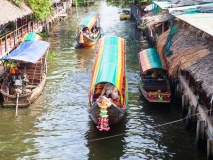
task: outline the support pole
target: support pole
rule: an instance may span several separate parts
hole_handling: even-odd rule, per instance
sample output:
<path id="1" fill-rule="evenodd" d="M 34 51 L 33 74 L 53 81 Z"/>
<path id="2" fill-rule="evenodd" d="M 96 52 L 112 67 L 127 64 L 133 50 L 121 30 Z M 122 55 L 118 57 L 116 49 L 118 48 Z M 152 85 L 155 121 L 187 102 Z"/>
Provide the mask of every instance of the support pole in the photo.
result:
<path id="1" fill-rule="evenodd" d="M 18 104 L 19 94 L 17 94 L 16 107 L 16 117 L 18 114 Z"/>
<path id="2" fill-rule="evenodd" d="M 201 120 L 198 120 L 197 122 L 196 137 L 195 143 L 197 147 L 199 147 L 204 143 L 205 135 L 205 121 Z"/>
<path id="3" fill-rule="evenodd" d="M 207 160 L 212 160 L 213 158 L 213 140 L 209 139 L 207 141 Z"/>

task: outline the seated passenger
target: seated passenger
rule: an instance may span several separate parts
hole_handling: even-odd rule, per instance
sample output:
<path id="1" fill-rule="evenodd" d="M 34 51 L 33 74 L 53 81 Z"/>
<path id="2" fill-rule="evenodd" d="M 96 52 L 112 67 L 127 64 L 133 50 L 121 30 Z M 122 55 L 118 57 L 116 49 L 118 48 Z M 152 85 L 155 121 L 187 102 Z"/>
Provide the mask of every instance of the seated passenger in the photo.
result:
<path id="1" fill-rule="evenodd" d="M 158 74 L 159 74 L 157 69 L 153 69 L 152 76 L 151 74 L 152 78 L 157 79 L 158 78 Z"/>

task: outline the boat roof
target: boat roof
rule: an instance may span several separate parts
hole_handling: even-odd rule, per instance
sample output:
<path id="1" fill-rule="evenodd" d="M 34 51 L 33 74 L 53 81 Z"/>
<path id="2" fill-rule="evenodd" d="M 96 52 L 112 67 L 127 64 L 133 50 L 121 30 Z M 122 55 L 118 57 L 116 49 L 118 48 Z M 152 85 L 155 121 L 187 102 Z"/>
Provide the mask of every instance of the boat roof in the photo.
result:
<path id="1" fill-rule="evenodd" d="M 26 41 L 36 40 L 40 40 L 41 38 L 41 36 L 33 32 L 29 32 L 27 33 L 23 36 L 22 37 L 20 40 L 21 42 Z"/>
<path id="2" fill-rule="evenodd" d="M 48 42 L 42 41 L 26 41 L 24 42 L 23 42 L 14 50 L 8 55 L 2 58 L 1 60 L 17 60 L 29 62 L 34 63 L 38 61 L 44 54 L 46 52 L 50 45 Z"/>
<path id="3" fill-rule="evenodd" d="M 95 86 L 99 83 L 104 82 L 108 82 L 113 84 L 117 87 L 120 92 L 122 88 L 122 86 L 123 78 L 125 70 L 125 41 L 123 38 L 112 36 L 109 36 L 99 39 L 98 44 L 98 49 L 96 59 L 92 73 L 92 77 L 91 86 L 90 90 L 93 90 Z"/>
<path id="4" fill-rule="evenodd" d="M 92 13 L 88 13 L 90 14 L 88 15 L 80 22 L 79 27 L 88 27 L 90 29 L 93 27 L 97 20 L 99 16 L 99 14 L 95 12 L 90 12 Z"/>
<path id="5" fill-rule="evenodd" d="M 150 69 L 155 69 L 153 68 L 161 69 L 165 69 L 166 71 L 166 65 L 162 63 L 164 63 L 164 62 L 160 56 L 159 55 L 156 49 L 154 48 L 147 48 L 149 49 L 142 50 L 139 54 L 139 58 L 141 67 L 143 71 L 144 72 Z"/>

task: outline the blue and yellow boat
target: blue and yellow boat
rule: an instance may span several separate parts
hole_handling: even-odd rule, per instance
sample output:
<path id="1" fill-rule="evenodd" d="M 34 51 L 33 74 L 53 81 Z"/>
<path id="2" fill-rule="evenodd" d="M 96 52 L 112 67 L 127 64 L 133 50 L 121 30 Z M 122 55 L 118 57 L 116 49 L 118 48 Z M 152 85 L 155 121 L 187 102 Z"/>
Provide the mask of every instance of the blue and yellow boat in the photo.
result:
<path id="1" fill-rule="evenodd" d="M 139 53 L 139 57 L 140 79 L 139 83 L 140 90 L 143 95 L 149 102 L 162 103 L 170 103 L 171 99 L 171 96 L 170 85 L 168 81 L 167 70 L 166 64 L 164 58 L 159 55 L 156 49 L 152 48 L 151 48 L 143 50 Z"/>
<path id="2" fill-rule="evenodd" d="M 109 129 L 109 125 L 116 124 L 120 122 L 123 118 L 128 107 L 128 86 L 126 74 L 126 57 L 125 44 L 125 40 L 119 37 L 110 36 L 99 39 L 98 45 L 98 49 L 96 58 L 94 66 L 92 72 L 92 78 L 90 86 L 89 95 L 88 93 L 89 101 L 89 109 L 88 111 L 94 123 L 97 124 L 97 128 L 100 130 L 105 130 Z M 116 90 L 117 95 L 117 99 L 113 99 L 113 96 L 107 95 L 105 91 L 105 84 L 111 84 Z M 107 122 L 106 126 L 102 125 L 102 122 Z"/>
<path id="3" fill-rule="evenodd" d="M 76 38 L 77 42 L 79 47 L 89 47 L 95 45 L 97 41 L 100 37 L 101 36 L 100 21 L 100 15 L 98 13 L 92 12 L 80 22 L 78 29 L 78 34 Z"/>

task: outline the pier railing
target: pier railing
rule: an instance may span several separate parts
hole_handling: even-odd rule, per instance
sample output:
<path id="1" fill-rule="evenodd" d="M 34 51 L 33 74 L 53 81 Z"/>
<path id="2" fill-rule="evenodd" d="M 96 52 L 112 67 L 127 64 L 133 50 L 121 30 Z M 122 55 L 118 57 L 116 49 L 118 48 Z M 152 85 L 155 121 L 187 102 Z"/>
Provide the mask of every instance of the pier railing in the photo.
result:
<path id="1" fill-rule="evenodd" d="M 22 36 L 26 34 L 28 32 L 41 32 L 44 26 L 46 25 L 54 19 L 58 17 L 66 11 L 66 8 L 63 9 L 59 11 L 57 10 L 53 13 L 55 13 L 53 17 L 46 18 L 45 20 L 36 22 L 30 21 L 27 24 L 23 25 L 15 30 L 11 31 L 10 31 L 4 35 L 0 37 L 0 58 L 4 57 L 6 55 L 12 50 L 14 49 L 20 40 Z"/>

